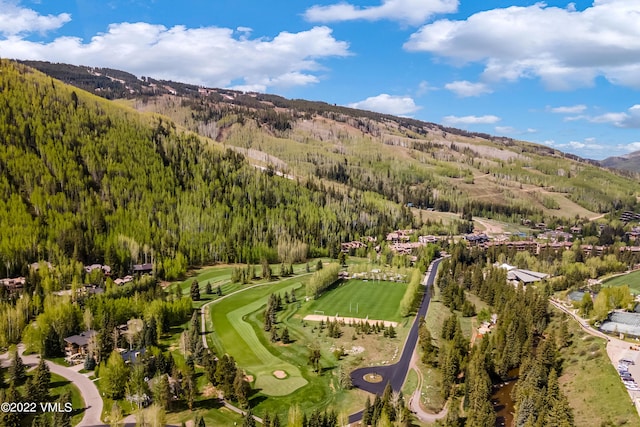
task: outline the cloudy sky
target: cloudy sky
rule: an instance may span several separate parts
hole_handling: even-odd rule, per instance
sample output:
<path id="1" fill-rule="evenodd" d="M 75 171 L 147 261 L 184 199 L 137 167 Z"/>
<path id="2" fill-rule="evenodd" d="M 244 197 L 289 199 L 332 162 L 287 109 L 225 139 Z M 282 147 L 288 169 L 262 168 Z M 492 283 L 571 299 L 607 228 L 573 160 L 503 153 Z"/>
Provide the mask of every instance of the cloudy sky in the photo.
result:
<path id="1" fill-rule="evenodd" d="M 273 93 L 292 98 L 304 98 L 411 117 L 456 127 L 536 142 L 595 159 L 640 150 L 640 0 L 537 1 L 529 0 L 258 0 L 110 0 L 103 2 L 84 0 L 0 0 L 0 56 L 6 58 L 35 59 L 121 69 L 132 73 L 205 85 Z"/>

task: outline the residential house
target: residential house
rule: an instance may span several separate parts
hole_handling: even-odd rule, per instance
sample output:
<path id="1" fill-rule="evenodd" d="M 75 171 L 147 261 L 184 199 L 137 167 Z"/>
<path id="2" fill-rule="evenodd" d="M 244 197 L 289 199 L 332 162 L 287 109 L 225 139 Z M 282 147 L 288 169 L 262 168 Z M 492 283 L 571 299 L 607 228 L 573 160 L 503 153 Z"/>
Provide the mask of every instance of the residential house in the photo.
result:
<path id="1" fill-rule="evenodd" d="M 135 264 L 133 267 L 133 273 L 142 275 L 145 274 L 152 274 L 153 272 L 153 264 L 149 263 L 146 263 L 142 264 Z"/>
<path id="2" fill-rule="evenodd" d="M 3 286 L 7 290 L 10 295 L 16 294 L 22 291 L 27 280 L 23 277 L 18 277 L 16 278 L 10 278 L 0 279 L 0 286 Z"/>
<path id="3" fill-rule="evenodd" d="M 83 356 L 87 354 L 89 349 L 89 345 L 96 335 L 98 333 L 94 330 L 88 330 L 76 335 L 74 335 L 64 338 L 65 346 L 65 352 L 68 358 L 77 355 L 81 355 Z"/>

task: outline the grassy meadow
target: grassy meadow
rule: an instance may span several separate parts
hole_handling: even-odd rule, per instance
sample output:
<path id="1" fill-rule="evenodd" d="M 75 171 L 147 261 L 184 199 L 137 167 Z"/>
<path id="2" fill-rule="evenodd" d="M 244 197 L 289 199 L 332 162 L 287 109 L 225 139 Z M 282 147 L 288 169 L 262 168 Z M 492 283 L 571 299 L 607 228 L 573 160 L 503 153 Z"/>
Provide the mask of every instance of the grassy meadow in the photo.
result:
<path id="1" fill-rule="evenodd" d="M 606 344 L 604 340 L 587 334 L 581 330 L 577 323 L 554 309 L 552 323 L 567 322 L 569 334 L 568 346 L 560 350 L 563 361 L 561 375 L 559 379 L 562 390 L 567 397 L 570 405 L 573 410 L 576 426 L 605 426 L 640 425 L 640 420 L 632 402 L 615 368 L 611 363 L 606 351 Z"/>
<path id="2" fill-rule="evenodd" d="M 333 316 L 337 314 L 342 317 L 367 318 L 376 320 L 401 321 L 402 317 L 400 313 L 400 302 L 407 288 L 407 284 L 386 281 L 362 280 L 351 279 L 344 282 L 320 296 L 317 300 L 313 300 L 300 311 L 301 316 L 309 314 L 319 314 L 318 311 L 327 316 Z"/>
<path id="3" fill-rule="evenodd" d="M 610 287 L 628 285 L 632 293 L 636 295 L 640 294 L 640 270 L 629 273 L 613 277 L 604 281 L 602 286 Z"/>

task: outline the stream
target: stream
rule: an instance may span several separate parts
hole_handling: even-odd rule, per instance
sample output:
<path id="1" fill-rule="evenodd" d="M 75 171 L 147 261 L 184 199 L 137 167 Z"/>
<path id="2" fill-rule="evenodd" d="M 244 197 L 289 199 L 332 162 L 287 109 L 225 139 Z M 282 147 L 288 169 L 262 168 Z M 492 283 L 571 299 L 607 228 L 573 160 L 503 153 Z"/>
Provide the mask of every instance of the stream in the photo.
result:
<path id="1" fill-rule="evenodd" d="M 513 369 L 508 372 L 509 380 L 493 384 L 493 393 L 491 397 L 496 413 L 496 426 L 500 427 L 504 426 L 509 427 L 513 425 L 514 405 L 514 401 L 511 394 L 517 382 L 519 372 L 518 369 Z"/>

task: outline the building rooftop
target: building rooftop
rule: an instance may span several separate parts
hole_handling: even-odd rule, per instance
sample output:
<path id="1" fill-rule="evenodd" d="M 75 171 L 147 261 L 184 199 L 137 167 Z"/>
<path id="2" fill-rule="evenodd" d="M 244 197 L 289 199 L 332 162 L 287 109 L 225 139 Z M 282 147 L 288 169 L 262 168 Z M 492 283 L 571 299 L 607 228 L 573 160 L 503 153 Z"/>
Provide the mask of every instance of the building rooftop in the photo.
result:
<path id="1" fill-rule="evenodd" d="M 64 339 L 65 342 L 76 345 L 82 347 L 88 344 L 88 342 L 98 333 L 94 330 L 89 330 L 83 332 L 78 335 L 73 335 Z"/>

